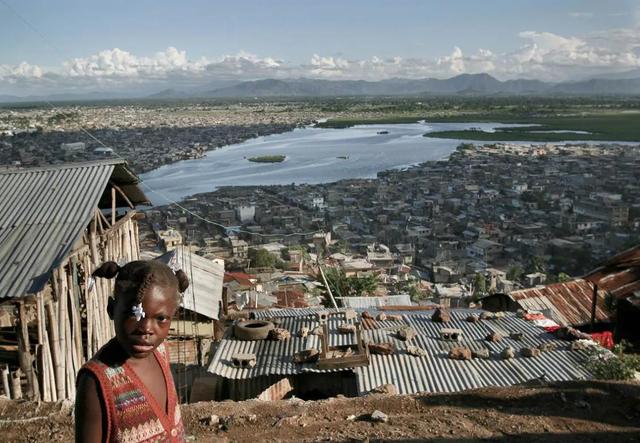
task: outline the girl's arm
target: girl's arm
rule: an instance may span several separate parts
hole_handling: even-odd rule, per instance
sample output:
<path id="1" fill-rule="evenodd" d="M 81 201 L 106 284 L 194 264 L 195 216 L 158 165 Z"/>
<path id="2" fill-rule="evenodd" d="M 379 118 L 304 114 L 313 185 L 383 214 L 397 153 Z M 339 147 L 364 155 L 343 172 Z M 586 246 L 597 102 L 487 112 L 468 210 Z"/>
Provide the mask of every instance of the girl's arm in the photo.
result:
<path id="1" fill-rule="evenodd" d="M 99 443 L 104 442 L 107 434 L 107 412 L 101 399 L 96 378 L 90 373 L 83 370 L 78 379 L 75 408 L 75 439 L 76 443 L 82 442 Z"/>

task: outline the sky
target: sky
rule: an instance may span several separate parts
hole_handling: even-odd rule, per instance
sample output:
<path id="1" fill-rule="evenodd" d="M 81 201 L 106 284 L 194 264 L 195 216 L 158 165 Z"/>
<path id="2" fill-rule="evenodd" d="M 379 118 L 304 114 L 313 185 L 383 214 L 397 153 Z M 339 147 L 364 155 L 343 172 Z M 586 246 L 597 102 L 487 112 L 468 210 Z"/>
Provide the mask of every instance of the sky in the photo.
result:
<path id="1" fill-rule="evenodd" d="M 167 87 L 184 90 L 212 87 L 223 82 L 273 78 L 361 79 L 374 81 L 389 78 L 446 78 L 465 73 L 486 72 L 501 80 L 523 78 L 555 82 L 572 81 L 640 69 L 640 0 L 440 0 L 312 0 L 237 0 L 231 1 L 197 0 L 168 1 L 162 0 L 95 1 L 91 0 L 0 0 L 0 94 L 26 95 L 44 93 L 102 91 L 156 91 Z"/>

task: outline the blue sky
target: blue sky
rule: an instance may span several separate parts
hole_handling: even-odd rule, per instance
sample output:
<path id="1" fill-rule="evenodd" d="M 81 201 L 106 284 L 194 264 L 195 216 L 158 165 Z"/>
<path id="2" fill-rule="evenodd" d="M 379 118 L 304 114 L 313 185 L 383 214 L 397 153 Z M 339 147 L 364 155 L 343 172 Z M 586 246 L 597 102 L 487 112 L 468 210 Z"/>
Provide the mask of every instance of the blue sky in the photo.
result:
<path id="1" fill-rule="evenodd" d="M 176 82 L 181 85 L 192 85 L 202 81 L 272 77 L 364 78 L 373 80 L 392 76 L 409 77 L 448 77 L 459 73 L 485 71 L 499 78 L 524 77 L 555 81 L 570 80 L 579 75 L 593 75 L 637 69 L 640 56 L 640 0 L 603 1 L 493 0 L 456 1 L 378 0 L 307 1 L 303 0 L 235 1 L 230 2 L 195 0 L 172 1 L 0 0 L 0 93 L 7 90 L 70 87 L 69 77 L 78 80 L 78 88 L 112 87 L 116 84 Z M 23 17 L 37 32 L 18 17 Z"/>

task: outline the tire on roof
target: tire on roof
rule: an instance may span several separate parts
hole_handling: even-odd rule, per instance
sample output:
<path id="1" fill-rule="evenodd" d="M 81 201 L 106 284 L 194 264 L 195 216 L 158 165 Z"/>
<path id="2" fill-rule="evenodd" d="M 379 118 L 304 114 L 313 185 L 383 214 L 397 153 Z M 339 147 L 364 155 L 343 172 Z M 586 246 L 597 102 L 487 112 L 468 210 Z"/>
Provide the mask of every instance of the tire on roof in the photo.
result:
<path id="1" fill-rule="evenodd" d="M 248 320 L 239 322 L 234 325 L 234 337 L 240 340 L 263 340 L 267 338 L 269 331 L 274 328 L 274 324 L 268 321 L 262 320 Z"/>

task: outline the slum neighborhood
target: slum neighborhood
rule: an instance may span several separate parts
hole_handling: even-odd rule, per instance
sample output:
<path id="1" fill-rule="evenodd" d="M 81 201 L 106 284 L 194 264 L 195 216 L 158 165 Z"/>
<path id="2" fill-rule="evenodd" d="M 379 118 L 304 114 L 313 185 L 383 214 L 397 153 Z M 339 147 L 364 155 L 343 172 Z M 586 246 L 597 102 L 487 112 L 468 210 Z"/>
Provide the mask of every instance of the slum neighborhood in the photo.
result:
<path id="1" fill-rule="evenodd" d="M 382 393 L 452 392 L 487 386 L 509 386 L 546 381 L 588 380 L 594 377 L 593 359 L 609 358 L 615 342 L 640 343 L 635 325 L 640 317 L 640 247 L 637 242 L 639 200 L 633 173 L 640 160 L 637 151 L 595 146 L 534 146 L 517 151 L 508 145 L 461 146 L 448 162 L 431 162 L 406 170 L 381 173 L 377 179 L 344 181 L 329 185 L 225 189 L 185 200 L 180 206 L 151 208 L 137 177 L 124 161 L 111 159 L 25 169 L 10 168 L 0 171 L 0 233 L 2 237 L 0 289 L 1 367 L 3 393 L 11 398 L 58 400 L 74 398 L 76 370 L 114 334 L 105 309 L 112 283 L 92 279 L 91 272 L 105 260 L 124 262 L 141 258 L 156 259 L 184 271 L 194 283 L 184 294 L 167 343 L 181 401 L 303 398 L 314 399 Z"/>

